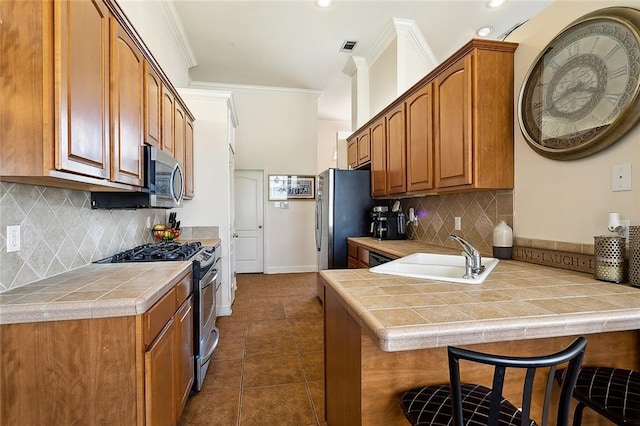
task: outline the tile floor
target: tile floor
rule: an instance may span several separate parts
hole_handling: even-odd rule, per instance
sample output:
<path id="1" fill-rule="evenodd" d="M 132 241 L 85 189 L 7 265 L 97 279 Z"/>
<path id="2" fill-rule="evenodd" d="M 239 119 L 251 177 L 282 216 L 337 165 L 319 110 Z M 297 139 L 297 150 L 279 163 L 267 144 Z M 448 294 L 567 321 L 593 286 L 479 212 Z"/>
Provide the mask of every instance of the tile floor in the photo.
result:
<path id="1" fill-rule="evenodd" d="M 217 324 L 220 330 L 220 343 L 215 353 L 201 392 L 190 397 L 178 425 L 236 426 L 269 425 L 313 426 L 324 425 L 323 342 L 322 308 L 316 293 L 317 273 L 299 273 L 295 274 L 239 274 L 237 279 L 238 287 L 231 317 L 219 317 Z"/>

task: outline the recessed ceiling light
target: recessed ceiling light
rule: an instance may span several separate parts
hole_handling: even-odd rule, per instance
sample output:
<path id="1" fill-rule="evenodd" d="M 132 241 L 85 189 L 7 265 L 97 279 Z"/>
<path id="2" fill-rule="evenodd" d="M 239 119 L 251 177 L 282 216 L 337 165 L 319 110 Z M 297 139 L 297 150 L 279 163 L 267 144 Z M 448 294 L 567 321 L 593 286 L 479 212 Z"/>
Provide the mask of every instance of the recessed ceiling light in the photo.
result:
<path id="1" fill-rule="evenodd" d="M 493 30 L 493 28 L 489 26 L 479 28 L 476 32 L 478 36 L 484 37 L 490 34 Z"/>
<path id="2" fill-rule="evenodd" d="M 505 0 L 488 0 L 486 3 L 487 7 L 493 8 L 498 7 L 502 5 L 507 1 Z"/>
<path id="3" fill-rule="evenodd" d="M 315 0 L 315 4 L 319 7 L 323 8 L 327 8 L 331 6 L 333 2 L 333 0 Z"/>

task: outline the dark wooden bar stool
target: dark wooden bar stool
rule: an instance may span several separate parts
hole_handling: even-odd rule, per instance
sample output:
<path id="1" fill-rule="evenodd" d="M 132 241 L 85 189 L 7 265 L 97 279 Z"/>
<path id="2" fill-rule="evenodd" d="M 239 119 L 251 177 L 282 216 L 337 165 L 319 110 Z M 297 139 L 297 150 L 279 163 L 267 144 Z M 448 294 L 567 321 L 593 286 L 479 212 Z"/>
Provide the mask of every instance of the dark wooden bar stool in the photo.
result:
<path id="1" fill-rule="evenodd" d="M 554 378 L 558 366 L 566 366 L 565 373 L 566 378 L 561 384 L 557 416 L 551 424 L 558 426 L 568 426 L 572 390 L 577 379 L 587 342 L 584 337 L 579 337 L 573 343 L 563 350 L 549 355 L 526 357 L 514 357 L 487 354 L 454 347 L 448 347 L 450 383 L 446 384 L 421 387 L 409 390 L 402 396 L 401 405 L 405 417 L 415 426 L 477 426 L 538 425 L 530 416 L 534 378 L 538 368 L 548 371 L 544 395 L 544 401 L 541 426 L 547 425 Z M 475 362 L 494 366 L 492 389 L 477 384 L 461 383 L 459 364 L 461 360 Z M 507 369 L 526 369 L 521 399 L 516 405 L 502 397 L 503 386 Z"/>
<path id="2" fill-rule="evenodd" d="M 595 367 L 587 366 L 582 368 L 579 374 L 573 394 L 574 398 L 579 401 L 574 414 L 573 426 L 581 426 L 583 408 L 588 407 L 599 414 L 617 425 L 640 425 L 640 373 L 630 370 L 605 367 Z M 562 372 L 558 379 L 562 380 Z"/>

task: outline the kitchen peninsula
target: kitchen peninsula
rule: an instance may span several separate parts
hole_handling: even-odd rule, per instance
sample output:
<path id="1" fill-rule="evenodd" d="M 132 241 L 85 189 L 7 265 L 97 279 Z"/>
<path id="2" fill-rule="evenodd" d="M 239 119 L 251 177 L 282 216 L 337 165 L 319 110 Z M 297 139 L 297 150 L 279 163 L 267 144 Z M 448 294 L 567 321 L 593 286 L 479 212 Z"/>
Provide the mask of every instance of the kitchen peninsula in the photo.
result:
<path id="1" fill-rule="evenodd" d="M 482 285 L 459 284 L 371 273 L 365 269 L 322 271 L 319 277 L 324 288 L 326 418 L 329 425 L 406 425 L 399 403 L 402 392 L 416 386 L 448 381 L 446 345 L 458 345 L 489 352 L 509 354 L 542 354 L 562 348 L 579 335 L 587 336 L 588 343 L 585 363 L 639 369 L 640 362 L 640 288 L 597 281 L 587 274 L 513 261 L 501 261 Z M 479 368 L 465 371 L 463 366 L 463 379 L 487 384 L 487 370 Z M 377 251 L 384 247 L 373 239 L 357 239 L 357 242 Z M 594 425 L 601 421 L 586 410 L 583 424 Z M 406 255 L 408 241 L 389 254 L 399 256 Z M 515 392 L 507 387 L 505 397 Z M 438 252 L 438 246 L 432 246 L 432 252 Z"/>

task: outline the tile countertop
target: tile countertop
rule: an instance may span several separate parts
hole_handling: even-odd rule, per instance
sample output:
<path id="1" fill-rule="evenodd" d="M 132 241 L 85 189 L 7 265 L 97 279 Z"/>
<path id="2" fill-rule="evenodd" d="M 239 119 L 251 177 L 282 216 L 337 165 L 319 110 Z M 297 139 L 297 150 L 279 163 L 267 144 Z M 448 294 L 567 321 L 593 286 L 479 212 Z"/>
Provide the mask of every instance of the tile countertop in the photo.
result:
<path id="1" fill-rule="evenodd" d="M 627 285 L 599 281 L 587 274 L 504 259 L 481 285 L 460 284 L 371 273 L 367 269 L 327 270 L 320 272 L 326 283 L 334 290 L 347 310 L 374 339 L 382 350 L 389 352 L 447 346 L 585 334 L 640 329 L 640 289 Z M 378 241 L 371 238 L 354 238 L 350 240 L 374 250 L 399 256 L 431 248 L 434 253 L 450 251 L 440 247 L 409 241 Z"/>
<path id="2" fill-rule="evenodd" d="M 138 315 L 144 313 L 181 279 L 191 269 L 192 261 L 167 261 L 169 262 L 98 264 L 91 264 L 0 293 L 0 325 L 5 324 L 124 316 Z M 199 240 L 205 245 L 217 246 L 220 242 L 219 238 L 209 240 Z"/>

